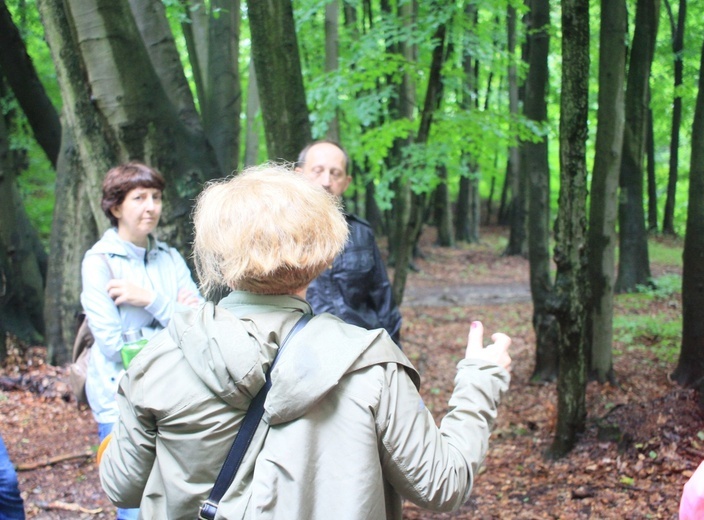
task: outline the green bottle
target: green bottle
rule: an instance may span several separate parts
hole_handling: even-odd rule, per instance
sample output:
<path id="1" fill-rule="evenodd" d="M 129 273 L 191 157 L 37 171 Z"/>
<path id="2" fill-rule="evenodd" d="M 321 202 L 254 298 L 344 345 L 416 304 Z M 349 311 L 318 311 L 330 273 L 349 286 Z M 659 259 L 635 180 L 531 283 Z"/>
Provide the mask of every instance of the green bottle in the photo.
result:
<path id="1" fill-rule="evenodd" d="M 121 350 L 121 355 L 123 363 L 125 369 L 127 369 L 133 358 L 140 352 L 143 347 L 147 344 L 148 340 L 142 336 L 142 333 L 140 329 L 134 329 L 124 332 L 122 336 L 124 344 Z"/>

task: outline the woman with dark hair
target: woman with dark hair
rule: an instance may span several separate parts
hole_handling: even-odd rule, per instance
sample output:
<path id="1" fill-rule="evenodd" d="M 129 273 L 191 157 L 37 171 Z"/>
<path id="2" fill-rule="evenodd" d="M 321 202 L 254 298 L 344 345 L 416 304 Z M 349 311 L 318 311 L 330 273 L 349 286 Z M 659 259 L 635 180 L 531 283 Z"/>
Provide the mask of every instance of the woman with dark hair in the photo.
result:
<path id="1" fill-rule="evenodd" d="M 285 339 L 312 307 L 304 299 L 308 284 L 332 263 L 348 239 L 348 228 L 338 198 L 284 167 L 265 165 L 209 185 L 198 198 L 194 215 L 196 268 L 204 291 L 225 286 L 232 291 L 219 302 L 175 315 L 165 332 L 151 340 L 120 382 L 117 398 L 121 418 L 110 440 L 103 444 L 100 478 L 109 499 L 122 508 L 139 504 L 144 518 L 177 520 L 199 518 L 232 519 L 402 519 L 402 497 L 429 509 L 445 511 L 459 508 L 467 499 L 486 452 L 500 397 L 509 387 L 509 336 L 494 333 L 491 346 L 483 347 L 481 322 L 471 323 L 465 358 L 459 362 L 449 409 L 439 428 L 418 393 L 419 374 L 384 329 L 367 330 L 325 313 L 312 317 L 277 356 Z M 238 470 L 216 506 L 217 498 L 207 499 L 239 430 L 251 433 Z M 251 428 L 242 425 L 251 401 L 270 378 L 271 388 L 264 402 L 263 420 Z"/>
<path id="2" fill-rule="evenodd" d="M 115 396 L 119 381 L 129 361 L 122 351 L 128 336 L 148 338 L 167 325 L 178 305 L 198 306 L 202 299 L 185 261 L 179 253 L 153 237 L 162 211 L 162 193 L 165 186 L 164 178 L 156 169 L 137 162 L 131 162 L 111 169 L 104 179 L 101 206 L 112 225 L 101 238 L 85 255 L 82 265 L 82 285 L 81 302 L 95 340 L 87 372 L 86 392 L 90 407 L 99 428 L 99 436 L 101 441 L 111 432 L 118 418 Z M 118 510 L 118 519 L 137 518 L 137 510 Z"/>

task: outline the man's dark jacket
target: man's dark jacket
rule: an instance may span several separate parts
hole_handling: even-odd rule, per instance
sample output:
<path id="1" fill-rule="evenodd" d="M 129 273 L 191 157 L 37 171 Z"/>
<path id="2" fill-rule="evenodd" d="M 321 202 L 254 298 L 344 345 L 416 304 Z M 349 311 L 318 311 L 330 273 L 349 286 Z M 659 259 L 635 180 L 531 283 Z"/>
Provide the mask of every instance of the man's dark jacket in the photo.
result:
<path id="1" fill-rule="evenodd" d="M 307 291 L 306 298 L 316 313 L 328 312 L 342 319 L 346 322 L 369 329 L 384 328 L 396 343 L 400 345 L 401 316 L 392 296 L 391 286 L 371 227 L 368 222 L 352 214 L 345 214 L 350 231 L 349 239 L 344 249 L 334 260 L 333 264 L 311 283 Z"/>

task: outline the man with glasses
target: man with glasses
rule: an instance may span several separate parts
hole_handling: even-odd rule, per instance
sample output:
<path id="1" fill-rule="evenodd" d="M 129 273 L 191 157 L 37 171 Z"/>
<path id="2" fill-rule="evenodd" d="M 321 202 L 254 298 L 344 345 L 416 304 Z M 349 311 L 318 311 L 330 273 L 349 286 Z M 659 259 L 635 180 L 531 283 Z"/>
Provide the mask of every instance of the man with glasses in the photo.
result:
<path id="1" fill-rule="evenodd" d="M 384 328 L 400 348 L 401 315 L 393 298 L 387 273 L 371 227 L 368 222 L 352 214 L 345 212 L 350 234 L 345 248 L 335 259 L 331 266 L 309 285 L 306 297 L 315 313 L 328 312 L 352 324 L 368 329 Z M 319 185 L 337 197 L 341 197 L 351 183 L 352 178 L 348 172 L 350 162 L 347 152 L 337 143 L 325 140 L 310 143 L 299 155 L 296 170 L 309 180 Z"/>

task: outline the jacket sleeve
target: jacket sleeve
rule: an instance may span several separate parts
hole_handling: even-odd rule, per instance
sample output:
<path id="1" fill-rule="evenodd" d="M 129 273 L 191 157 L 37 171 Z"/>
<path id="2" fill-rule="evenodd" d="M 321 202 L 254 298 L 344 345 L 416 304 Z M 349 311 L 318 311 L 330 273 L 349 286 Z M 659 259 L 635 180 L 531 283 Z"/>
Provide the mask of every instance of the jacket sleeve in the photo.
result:
<path id="1" fill-rule="evenodd" d="M 185 289 L 196 295 L 201 303 L 205 301 L 199 290 L 197 285 L 193 279 L 192 273 L 185 260 L 175 248 L 171 248 L 171 254 L 176 266 L 177 278 L 177 285 L 179 289 Z"/>
<path id="2" fill-rule="evenodd" d="M 88 319 L 90 329 L 95 339 L 95 344 L 107 359 L 117 362 L 121 361 L 120 352 L 122 345 L 122 324 L 118 308 L 108 294 L 107 285 L 112 276 L 108 264 L 109 260 L 105 255 L 93 254 L 84 257 L 81 270 L 82 278 L 81 304 Z"/>
<path id="3" fill-rule="evenodd" d="M 392 289 L 387 273 L 386 268 L 375 240 L 372 235 L 372 244 L 374 259 L 374 263 L 373 278 L 371 283 L 370 298 L 376 307 L 377 314 L 382 326 L 389 334 L 396 344 L 400 346 L 401 314 L 393 298 Z"/>
<path id="4" fill-rule="evenodd" d="M 177 250 L 173 248 L 169 248 L 168 252 L 163 252 L 164 255 L 170 257 L 167 261 L 173 265 L 174 273 L 173 278 L 165 277 L 167 279 L 171 279 L 175 280 L 176 286 L 176 290 L 172 292 L 162 291 L 157 291 L 154 301 L 145 307 L 145 310 L 151 314 L 163 327 L 167 326 L 174 312 L 184 306 L 177 302 L 178 293 L 181 289 L 185 289 L 196 295 L 201 302 L 204 301 L 192 277 L 191 272 L 183 258 Z M 160 269 L 165 268 L 165 264 L 161 263 Z"/>
<path id="5" fill-rule="evenodd" d="M 508 388 L 510 376 L 504 369 L 480 360 L 462 360 L 458 365 L 454 392 L 449 402 L 450 410 L 438 427 L 407 374 L 401 370 L 387 370 L 388 386 L 383 389 L 378 417 L 382 449 L 382 464 L 385 477 L 401 495 L 420 506 L 435 511 L 449 511 L 458 509 L 468 500 L 473 483 L 473 479 L 487 452 L 490 433 L 497 415 L 497 407 L 502 395 Z"/>
<path id="6" fill-rule="evenodd" d="M 111 439 L 102 456 L 100 463 L 100 478 L 102 486 L 111 502 L 119 507 L 135 508 L 139 505 L 156 457 L 156 421 L 153 415 L 139 411 L 126 396 L 139 391 L 138 385 L 133 385 L 128 374 L 121 378 L 116 398 L 120 418 L 113 428 Z"/>

